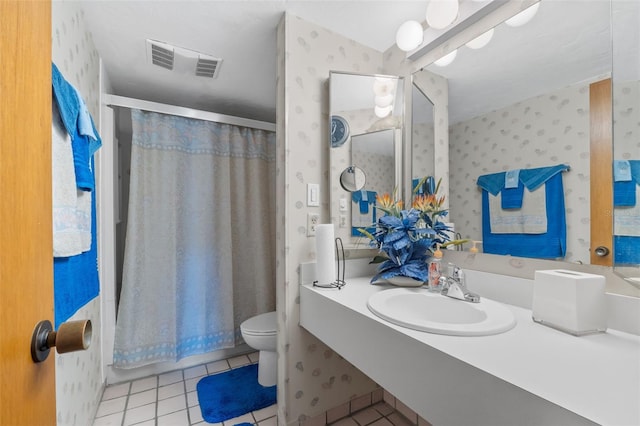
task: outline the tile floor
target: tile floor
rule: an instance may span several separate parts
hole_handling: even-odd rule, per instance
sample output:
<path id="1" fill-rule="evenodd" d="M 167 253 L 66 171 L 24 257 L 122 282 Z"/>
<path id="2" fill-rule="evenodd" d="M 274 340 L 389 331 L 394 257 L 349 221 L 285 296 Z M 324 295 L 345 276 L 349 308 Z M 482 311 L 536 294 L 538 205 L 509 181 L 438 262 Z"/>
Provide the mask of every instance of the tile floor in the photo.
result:
<path id="1" fill-rule="evenodd" d="M 202 418 L 196 390 L 196 385 L 202 377 L 257 362 L 259 353 L 255 352 L 247 355 L 243 355 L 207 364 L 166 373 L 119 384 L 111 385 L 106 388 L 96 414 L 93 426 L 174 426 L 209 425 Z M 382 401 L 376 404 L 334 422 L 331 426 L 411 426 L 415 425 L 386 402 Z M 250 423 L 257 426 L 277 426 L 277 404 L 218 424 L 218 426 L 231 426 L 241 423 Z"/>
<path id="2" fill-rule="evenodd" d="M 196 390 L 196 385 L 202 377 L 257 362 L 259 353 L 255 352 L 248 355 L 239 356 L 207 364 L 157 375 L 124 383 L 108 386 L 105 390 L 94 421 L 93 426 L 177 426 L 208 425 L 202 418 Z M 221 426 L 230 426 L 240 423 L 246 422 L 261 426 L 276 426 L 277 405 L 275 405 L 217 424 Z"/>

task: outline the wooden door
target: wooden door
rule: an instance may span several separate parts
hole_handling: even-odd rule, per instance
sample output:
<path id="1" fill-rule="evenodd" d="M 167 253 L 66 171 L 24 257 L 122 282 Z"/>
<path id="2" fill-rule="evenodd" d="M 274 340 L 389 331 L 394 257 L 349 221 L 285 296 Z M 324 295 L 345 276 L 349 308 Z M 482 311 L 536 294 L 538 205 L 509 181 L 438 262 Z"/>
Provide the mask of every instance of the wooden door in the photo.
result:
<path id="1" fill-rule="evenodd" d="M 0 333 L 0 425 L 13 426 L 56 425 L 54 358 L 52 353 L 44 363 L 34 364 L 30 354 L 30 342 L 33 328 L 40 320 L 47 319 L 53 322 L 52 202 L 51 165 L 51 5 L 49 0 L 44 1 L 0 0 L 0 322 L 2 329 Z"/>
<path id="2" fill-rule="evenodd" d="M 611 78 L 590 84 L 590 215 L 591 219 L 590 254 L 590 263 L 594 265 L 613 266 L 613 179 L 612 172 L 613 156 L 612 133 L 612 89 Z M 599 246 L 607 249 L 608 253 L 601 255 L 597 254 Z"/>

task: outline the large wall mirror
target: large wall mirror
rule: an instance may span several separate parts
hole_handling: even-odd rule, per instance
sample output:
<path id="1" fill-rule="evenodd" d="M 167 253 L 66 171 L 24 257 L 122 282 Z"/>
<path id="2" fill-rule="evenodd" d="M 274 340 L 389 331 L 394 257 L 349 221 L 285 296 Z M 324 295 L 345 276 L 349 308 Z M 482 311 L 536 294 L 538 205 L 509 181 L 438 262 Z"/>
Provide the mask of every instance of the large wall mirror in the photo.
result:
<path id="1" fill-rule="evenodd" d="M 613 111 L 614 165 L 619 166 L 614 168 L 614 252 L 615 270 L 637 286 L 640 286 L 640 71 L 640 1 L 614 1 L 612 15 L 613 67 L 612 79 L 613 89 Z M 625 176 L 623 170 L 627 165 L 631 166 L 630 175 Z"/>
<path id="2" fill-rule="evenodd" d="M 401 186 L 402 172 L 402 145 L 404 122 L 404 79 L 396 76 L 355 74 L 331 71 L 329 85 L 330 97 L 329 124 L 330 128 L 328 145 L 330 150 L 330 202 L 331 220 L 335 225 L 336 236 L 341 237 L 346 247 L 367 248 L 368 241 L 356 229 L 371 227 L 377 219 L 375 200 L 377 194 L 390 193 Z"/>
<path id="3" fill-rule="evenodd" d="M 476 183 L 478 176 L 490 173 L 563 164 L 570 165 L 570 171 L 563 173 L 567 236 L 565 262 L 590 263 L 590 138 L 589 89 L 591 84 L 611 77 L 612 67 L 610 1 L 594 1 L 585 6 L 584 2 L 542 0 L 534 18 L 524 26 L 514 27 L 503 23 L 496 27 L 489 43 L 479 50 L 463 46 L 459 48 L 455 60 L 447 66 L 429 65 L 421 73 L 446 79 L 448 93 L 449 169 L 449 197 L 450 217 L 463 237 L 473 240 L 482 240 L 481 192 Z"/>

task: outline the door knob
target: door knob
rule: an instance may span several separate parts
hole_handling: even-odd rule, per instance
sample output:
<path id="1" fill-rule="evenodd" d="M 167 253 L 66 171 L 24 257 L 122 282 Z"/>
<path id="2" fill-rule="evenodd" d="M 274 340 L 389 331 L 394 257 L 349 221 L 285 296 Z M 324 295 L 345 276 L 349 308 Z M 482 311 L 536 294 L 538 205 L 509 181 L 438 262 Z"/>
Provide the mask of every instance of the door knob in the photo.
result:
<path id="1" fill-rule="evenodd" d="M 608 255 L 610 251 L 607 247 L 603 246 L 597 246 L 595 250 L 595 254 L 600 257 L 604 257 Z"/>
<path id="2" fill-rule="evenodd" d="M 86 349 L 90 346 L 92 334 L 92 326 L 90 320 L 71 321 L 61 324 L 57 331 L 53 331 L 51 321 L 45 320 L 39 322 L 34 329 L 31 342 L 31 355 L 34 362 L 37 363 L 44 361 L 48 356 L 51 348 L 56 347 L 57 352 L 61 354 Z"/>

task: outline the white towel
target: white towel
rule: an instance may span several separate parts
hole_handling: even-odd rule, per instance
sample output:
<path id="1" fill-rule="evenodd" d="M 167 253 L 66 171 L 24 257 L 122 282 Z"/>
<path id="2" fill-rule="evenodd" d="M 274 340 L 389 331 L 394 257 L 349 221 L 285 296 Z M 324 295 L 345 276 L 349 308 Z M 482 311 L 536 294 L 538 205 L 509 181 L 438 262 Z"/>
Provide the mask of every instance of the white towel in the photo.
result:
<path id="1" fill-rule="evenodd" d="M 640 236 L 640 202 L 636 202 L 635 206 L 627 207 L 614 207 L 614 235 L 627 236 Z M 640 186 L 636 184 L 636 199 L 640 201 Z"/>
<path id="2" fill-rule="evenodd" d="M 55 100 L 52 106 L 52 180 L 53 224 L 53 257 L 67 257 L 77 255 L 89 250 L 91 245 L 91 193 L 77 190 L 73 159 L 73 155 L 70 136 L 67 132 L 61 120 Z"/>
<path id="3" fill-rule="evenodd" d="M 511 209 L 505 210 L 501 208 L 501 195 L 499 192 L 496 197 L 489 193 L 489 205 L 490 225 L 491 233 L 498 234 L 508 233 L 525 234 L 543 234 L 547 232 L 546 201 L 546 195 L 545 187 L 544 185 L 531 192 L 525 186 L 522 205 L 521 209 Z"/>

